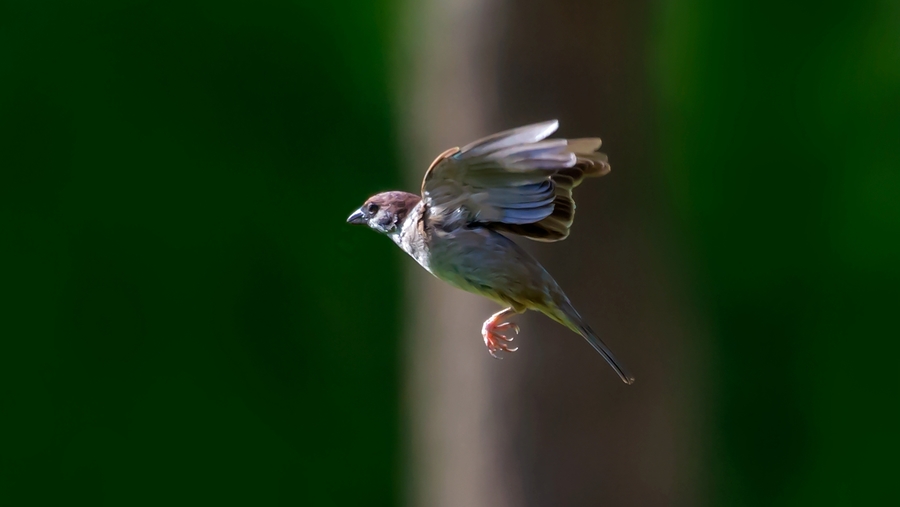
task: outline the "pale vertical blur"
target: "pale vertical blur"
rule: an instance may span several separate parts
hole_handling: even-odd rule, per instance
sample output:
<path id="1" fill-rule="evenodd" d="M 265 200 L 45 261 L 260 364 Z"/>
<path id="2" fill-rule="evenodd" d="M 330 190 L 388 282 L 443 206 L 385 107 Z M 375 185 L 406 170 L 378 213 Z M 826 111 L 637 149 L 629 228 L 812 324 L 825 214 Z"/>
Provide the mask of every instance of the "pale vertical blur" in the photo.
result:
<path id="1" fill-rule="evenodd" d="M 505 489 L 497 486 L 500 458 L 494 445 L 497 430 L 489 375 L 492 364 L 480 337 L 481 322 L 497 309 L 488 301 L 446 286 L 408 259 L 408 335 L 406 359 L 407 369 L 405 402 L 407 462 L 405 477 L 407 505 L 422 507 L 509 505 Z M 493 0 L 426 0 L 407 3 L 397 50 L 396 74 L 403 153 L 408 170 L 407 189 L 417 192 L 425 170 L 434 157 L 448 147 L 462 145 L 475 136 L 489 133 L 488 118 L 494 108 L 491 48 L 496 46 L 495 33 L 491 33 L 488 13 Z"/>

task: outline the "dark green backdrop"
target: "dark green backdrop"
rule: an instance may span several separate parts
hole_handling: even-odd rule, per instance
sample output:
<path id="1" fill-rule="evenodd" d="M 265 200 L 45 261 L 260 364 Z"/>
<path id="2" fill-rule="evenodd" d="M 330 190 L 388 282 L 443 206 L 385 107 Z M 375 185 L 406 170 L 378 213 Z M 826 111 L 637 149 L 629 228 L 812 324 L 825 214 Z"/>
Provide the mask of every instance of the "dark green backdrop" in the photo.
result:
<path id="1" fill-rule="evenodd" d="M 387 45 L 397 16 L 388 0 L 347 2 L 263 1 L 237 5 L 210 1 L 122 2 L 0 1 L 0 228 L 4 256 L 0 334 L 0 505 L 397 505 L 400 500 L 400 252 L 372 233 L 347 227 L 343 218 L 368 195 L 400 182 L 387 82 Z M 900 14 L 895 1 L 828 6 L 812 2 L 692 1 L 653 4 L 647 67 L 659 101 L 659 154 L 681 228 L 676 234 L 689 253 L 689 272 L 698 315 L 708 321 L 712 344 L 705 404 L 707 468 L 701 475 L 713 505 L 886 505 L 900 503 L 896 487 L 898 314 L 900 294 Z"/>
<path id="2" fill-rule="evenodd" d="M 344 218 L 372 192 L 398 183 L 386 80 L 384 3 L 355 3 L 267 1 L 246 3 L 121 1 L 79 2 L 0 2 L 0 200 L 4 257 L 2 344 L 0 348 L 0 505 L 396 505 L 398 496 L 398 254 L 375 235 L 346 226 Z"/>
<path id="3" fill-rule="evenodd" d="M 666 3 L 659 15 L 656 85 L 661 90 L 663 163 L 694 263 L 692 277 L 701 312 L 707 317 L 713 339 L 709 365 L 710 430 L 705 441 L 710 454 L 708 475 L 712 505 L 900 505 L 900 491 L 896 484 L 900 391 L 896 364 L 900 349 L 900 122 L 900 11 L 898 2 L 874 2 L 691 1 Z"/>

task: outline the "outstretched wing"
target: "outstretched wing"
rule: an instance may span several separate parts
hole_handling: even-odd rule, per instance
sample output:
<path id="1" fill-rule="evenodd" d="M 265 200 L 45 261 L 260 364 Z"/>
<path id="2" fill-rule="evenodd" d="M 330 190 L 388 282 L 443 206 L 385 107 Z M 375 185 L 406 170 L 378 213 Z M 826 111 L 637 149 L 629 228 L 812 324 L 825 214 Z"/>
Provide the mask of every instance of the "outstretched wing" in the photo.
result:
<path id="1" fill-rule="evenodd" d="M 602 176 L 611 171 L 605 154 L 596 151 L 601 145 L 600 139 L 545 139 L 557 129 L 558 122 L 553 120 L 494 134 L 474 142 L 460 149 L 447 150 L 433 162 L 426 173 L 422 186 L 422 197 L 431 210 L 432 219 L 438 223 L 481 223 L 496 230 L 514 233 L 539 241 L 558 241 L 566 238 L 574 218 L 575 203 L 572 198 L 572 189 L 578 186 L 585 177 Z"/>

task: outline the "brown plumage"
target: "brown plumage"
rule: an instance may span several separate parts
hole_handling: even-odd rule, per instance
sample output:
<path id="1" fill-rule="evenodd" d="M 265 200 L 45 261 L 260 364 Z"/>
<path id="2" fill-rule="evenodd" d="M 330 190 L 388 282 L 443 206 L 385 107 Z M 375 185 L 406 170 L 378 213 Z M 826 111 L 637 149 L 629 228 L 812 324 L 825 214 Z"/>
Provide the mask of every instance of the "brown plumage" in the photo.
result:
<path id="1" fill-rule="evenodd" d="M 557 173 L 550 177 L 551 181 L 554 185 L 553 211 L 550 216 L 532 224 L 509 224 L 499 223 L 491 225 L 495 230 L 512 233 L 538 241 L 551 242 L 564 240 L 568 237 L 570 228 L 573 223 L 576 206 L 572 194 L 572 190 L 581 184 L 585 177 L 598 177 L 608 174 L 611 169 L 605 154 L 595 152 L 600 146 L 600 139 L 568 140 L 568 146 L 578 157 L 575 165 L 569 168 L 560 169 Z"/>
<path id="2" fill-rule="evenodd" d="M 481 333 L 490 353 L 496 357 L 500 351 L 516 351 L 508 344 L 514 339 L 508 332 L 519 333 L 518 326 L 506 320 L 511 316 L 529 310 L 539 311 L 584 337 L 609 363 L 625 383 L 631 384 L 634 379 L 615 358 L 610 350 L 579 315 L 551 275 L 527 252 L 501 233 L 511 233 L 539 241 L 560 241 L 567 237 L 574 219 L 575 204 L 571 193 L 585 178 L 603 176 L 611 171 L 606 156 L 596 151 L 601 143 L 599 139 L 544 139 L 559 126 L 555 120 L 494 134 L 463 147 L 444 151 L 429 167 L 423 179 L 421 196 L 399 191 L 385 192 L 372 197 L 347 220 L 352 223 L 363 223 L 388 236 L 432 274 L 456 287 L 487 297 L 506 307 L 485 322 Z"/>

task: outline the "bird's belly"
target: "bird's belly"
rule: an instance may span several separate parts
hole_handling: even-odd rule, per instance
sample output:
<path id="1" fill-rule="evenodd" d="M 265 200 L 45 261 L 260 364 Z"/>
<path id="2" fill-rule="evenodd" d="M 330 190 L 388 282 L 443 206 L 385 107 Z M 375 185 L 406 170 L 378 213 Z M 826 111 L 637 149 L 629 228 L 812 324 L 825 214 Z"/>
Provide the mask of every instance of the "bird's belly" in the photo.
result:
<path id="1" fill-rule="evenodd" d="M 521 300 L 522 291 L 534 276 L 533 270 L 544 272 L 538 264 L 508 239 L 486 230 L 465 229 L 455 231 L 447 237 L 436 236 L 430 245 L 427 262 L 422 264 L 436 277 L 460 289 L 487 297 L 501 304 L 522 307 Z M 538 276 L 536 281 L 540 282 L 542 277 Z"/>
<path id="2" fill-rule="evenodd" d="M 432 258 L 427 268 L 433 275 L 455 287 L 472 292 L 483 293 L 488 287 L 488 280 L 483 280 L 476 269 L 470 269 L 470 267 L 463 264 L 448 262 L 442 262 L 442 260 Z"/>
<path id="3" fill-rule="evenodd" d="M 427 269 L 435 276 L 445 282 L 459 289 L 469 292 L 485 296 L 495 300 L 499 300 L 496 296 L 496 291 L 489 281 L 484 279 L 476 270 L 468 270 L 467 266 L 450 263 L 432 263 Z"/>

